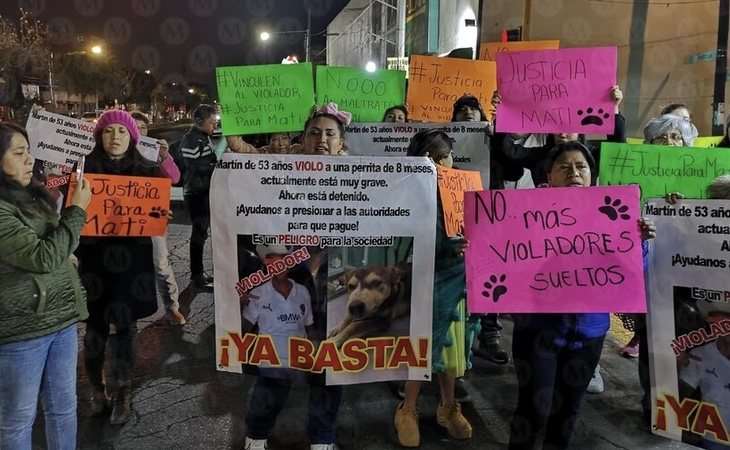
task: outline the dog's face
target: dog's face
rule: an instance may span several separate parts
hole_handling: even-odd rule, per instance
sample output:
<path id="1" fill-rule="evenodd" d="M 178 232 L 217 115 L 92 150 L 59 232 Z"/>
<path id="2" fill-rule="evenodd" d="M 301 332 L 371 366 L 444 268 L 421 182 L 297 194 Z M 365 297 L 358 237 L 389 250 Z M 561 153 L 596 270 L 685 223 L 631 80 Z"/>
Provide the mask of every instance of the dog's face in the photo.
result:
<path id="1" fill-rule="evenodd" d="M 398 267 L 367 266 L 362 267 L 343 275 L 340 279 L 340 283 L 348 288 L 348 312 L 354 319 L 361 319 L 372 315 L 399 287 L 404 272 Z"/>

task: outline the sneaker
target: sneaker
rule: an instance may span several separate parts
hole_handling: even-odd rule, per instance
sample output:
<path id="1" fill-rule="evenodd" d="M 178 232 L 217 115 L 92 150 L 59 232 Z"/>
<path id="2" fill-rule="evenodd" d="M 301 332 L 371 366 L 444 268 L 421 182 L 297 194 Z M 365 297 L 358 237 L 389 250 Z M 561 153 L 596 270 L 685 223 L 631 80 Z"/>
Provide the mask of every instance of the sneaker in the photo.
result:
<path id="1" fill-rule="evenodd" d="M 638 358 L 639 354 L 639 339 L 637 334 L 634 334 L 630 341 L 622 348 L 622 356 L 630 358 Z"/>
<path id="2" fill-rule="evenodd" d="M 449 405 L 439 405 L 437 409 L 437 423 L 441 426 L 446 428 L 450 437 L 454 439 L 469 439 L 472 435 L 472 428 L 470 424 L 461 412 L 461 406 L 458 402 L 454 402 Z"/>
<path id="3" fill-rule="evenodd" d="M 418 420 L 419 412 L 417 408 L 406 408 L 402 401 L 397 408 L 394 421 L 398 440 L 400 445 L 406 447 L 418 447 L 420 444 L 420 434 L 418 426 Z"/>
<path id="4" fill-rule="evenodd" d="M 245 439 L 244 450 L 267 450 L 268 448 L 267 439 L 253 439 L 246 437 Z"/>
<path id="5" fill-rule="evenodd" d="M 456 378 L 455 382 L 454 391 L 454 398 L 456 402 L 462 403 L 466 403 L 471 401 L 470 395 L 466 387 L 465 382 L 463 378 Z"/>
<path id="6" fill-rule="evenodd" d="M 333 444 L 311 444 L 310 446 L 310 450 L 335 450 L 335 445 Z"/>
<path id="7" fill-rule="evenodd" d="M 480 343 L 480 344 L 474 353 L 478 356 L 494 363 L 502 365 L 506 364 L 510 361 L 509 354 L 503 349 L 499 343 L 486 344 Z"/>
<path id="8" fill-rule="evenodd" d="M 214 278 L 205 272 L 201 272 L 203 273 L 198 273 L 191 275 L 191 281 L 197 288 L 202 289 L 213 289 L 213 284 Z"/>
<path id="9" fill-rule="evenodd" d="M 166 311 L 164 318 L 168 324 L 181 326 L 186 324 L 186 320 L 182 313 L 177 310 L 170 310 Z"/>
<path id="10" fill-rule="evenodd" d="M 592 377 L 586 390 L 587 393 L 596 394 L 600 393 L 604 391 L 604 383 L 602 377 L 600 373 L 600 365 L 597 365 L 595 369 Z"/>

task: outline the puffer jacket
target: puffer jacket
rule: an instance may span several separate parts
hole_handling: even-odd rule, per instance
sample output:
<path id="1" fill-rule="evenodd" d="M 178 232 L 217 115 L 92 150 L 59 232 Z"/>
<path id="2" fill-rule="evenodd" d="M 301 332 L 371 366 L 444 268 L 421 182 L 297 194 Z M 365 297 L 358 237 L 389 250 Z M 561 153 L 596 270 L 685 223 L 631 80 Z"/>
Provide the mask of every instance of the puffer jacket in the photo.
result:
<path id="1" fill-rule="evenodd" d="M 80 231 L 84 226 L 86 215 L 84 209 L 75 206 L 64 209 L 60 217 L 55 213 L 39 207 L 40 217 L 25 215 L 15 204 L 0 200 L 0 344 L 36 338 L 55 332 L 87 318 L 85 294 L 78 275 L 69 257 L 78 244 Z M 11 189 L 11 194 L 22 204 L 37 203 L 25 189 Z"/>

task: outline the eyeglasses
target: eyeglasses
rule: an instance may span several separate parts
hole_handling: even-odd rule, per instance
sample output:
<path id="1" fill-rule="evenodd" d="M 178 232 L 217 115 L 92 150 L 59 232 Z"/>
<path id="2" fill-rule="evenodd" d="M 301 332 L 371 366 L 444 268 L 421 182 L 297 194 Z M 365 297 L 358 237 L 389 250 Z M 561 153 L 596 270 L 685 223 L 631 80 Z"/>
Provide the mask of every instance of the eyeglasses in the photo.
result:
<path id="1" fill-rule="evenodd" d="M 678 141 L 682 140 L 682 135 L 679 133 L 666 133 L 659 135 L 652 139 L 652 141 L 658 140 L 665 141 Z"/>

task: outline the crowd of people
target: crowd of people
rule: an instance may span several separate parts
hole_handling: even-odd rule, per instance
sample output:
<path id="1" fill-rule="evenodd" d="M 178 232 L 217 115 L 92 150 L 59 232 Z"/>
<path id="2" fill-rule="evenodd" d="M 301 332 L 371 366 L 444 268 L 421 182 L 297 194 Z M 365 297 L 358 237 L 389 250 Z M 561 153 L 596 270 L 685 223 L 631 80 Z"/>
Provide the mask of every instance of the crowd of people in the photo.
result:
<path id="1" fill-rule="evenodd" d="M 0 448 L 31 449 L 31 433 L 39 397 L 44 411 L 47 444 L 50 449 L 73 449 L 76 444 L 76 388 L 77 322 L 84 321 L 83 362 L 92 390 L 90 408 L 94 414 L 109 414 L 110 424 L 125 424 L 132 416 L 132 384 L 137 347 L 137 321 L 156 313 L 160 295 L 168 323 L 184 326 L 186 319 L 178 310 L 179 289 L 168 258 L 166 237 L 81 237 L 91 193 L 88 179 L 75 181 L 68 205 L 58 212 L 56 201 L 33 175 L 33 162 L 26 132 L 20 127 L 4 123 L 0 127 L 0 314 Z M 433 298 L 432 365 L 440 389 L 436 421 L 452 439 L 471 439 L 473 426 L 461 410 L 459 385 L 474 356 L 502 365 L 515 362 L 519 396 L 510 429 L 509 449 L 569 448 L 585 393 L 600 379 L 599 362 L 609 324 L 609 314 L 514 314 L 511 354 L 502 346 L 502 325 L 498 314 L 470 315 L 465 307 L 465 238 L 449 239 L 444 229 L 443 208 L 438 199 Z M 179 145 L 185 162 L 184 200 L 192 222 L 189 254 L 191 283 L 198 288 L 210 288 L 214 278 L 204 266 L 203 253 L 211 222 L 210 197 L 211 180 L 220 151 L 312 155 L 347 155 L 345 128 L 351 117 L 332 103 L 315 109 L 298 136 L 274 132 L 259 148 L 241 136 L 227 136 L 217 149 L 211 138 L 219 121 L 216 107 L 201 104 L 193 113 L 193 124 Z M 522 189 L 540 187 L 588 187 L 596 184 L 600 148 L 589 145 L 579 133 L 517 135 L 496 132 L 494 110 L 491 122 L 477 98 L 466 94 L 455 102 L 452 121 L 488 121 L 490 140 L 490 189 Z M 290 369 L 261 367 L 247 409 L 245 450 L 262 450 L 293 384 L 308 384 L 310 391 L 308 432 L 312 450 L 334 449 L 335 425 L 344 388 L 325 384 L 323 375 L 304 376 Z M 88 173 L 181 179 L 181 172 L 170 155 L 168 143 L 161 139 L 158 161 L 147 161 L 136 147 L 150 124 L 145 114 L 111 110 L 101 115 L 94 129 L 94 148 L 85 160 Z M 277 338 L 314 336 L 312 326 L 325 317 L 326 298 L 318 298 L 286 271 L 241 296 L 244 329 L 255 327 Z M 686 105 L 672 104 L 644 126 L 645 144 L 690 146 L 698 134 Z M 398 390 L 402 399 L 393 412 L 398 444 L 411 448 L 420 445 L 418 400 L 423 381 L 407 381 Z M 452 140 L 444 131 L 424 130 L 414 134 L 406 155 L 430 158 L 435 165 L 454 166 Z M 624 317 L 636 335 L 623 351 L 639 358 L 639 378 L 645 393 L 641 406 L 650 421 L 648 358 L 648 342 L 644 316 Z M 301 321 L 284 330 L 274 327 L 254 300 L 264 295 L 285 310 L 291 297 L 304 307 Z M 326 249 L 320 249 L 308 264 L 317 295 L 326 295 Z M 614 131 L 607 141 L 626 142 L 626 121 L 618 110 L 623 96 L 618 86 L 609 86 L 616 110 Z M 291 250 L 282 246 L 249 246 L 252 254 L 269 263 L 285 257 Z M 408 109 L 401 104 L 384 111 L 383 122 L 408 122 Z M 657 231 L 650 220 L 640 219 L 637 224 L 643 239 L 651 239 Z M 495 109 L 502 99 L 495 91 L 491 105 Z"/>

